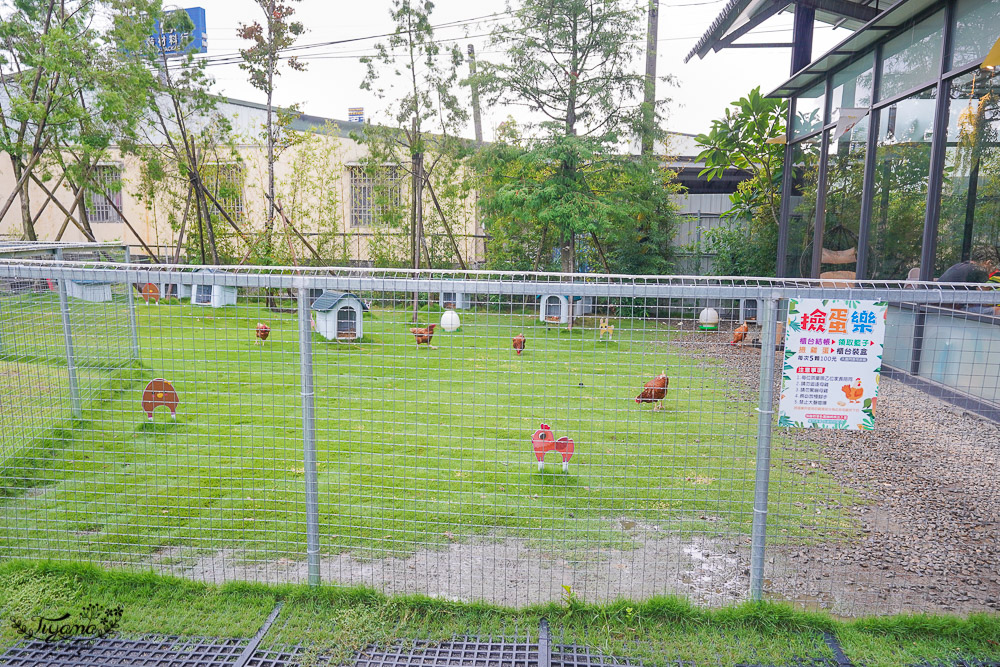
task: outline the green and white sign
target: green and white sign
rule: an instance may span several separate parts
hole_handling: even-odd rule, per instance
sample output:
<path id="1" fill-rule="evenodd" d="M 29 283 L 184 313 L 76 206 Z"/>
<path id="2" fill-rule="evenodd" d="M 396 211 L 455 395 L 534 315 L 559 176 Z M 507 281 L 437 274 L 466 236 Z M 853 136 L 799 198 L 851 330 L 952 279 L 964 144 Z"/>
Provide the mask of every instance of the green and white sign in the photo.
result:
<path id="1" fill-rule="evenodd" d="M 779 426 L 802 428 L 824 428 L 873 430 L 883 353 L 887 306 L 887 302 L 814 299 L 790 299 L 786 330 L 781 394 L 779 404 Z"/>

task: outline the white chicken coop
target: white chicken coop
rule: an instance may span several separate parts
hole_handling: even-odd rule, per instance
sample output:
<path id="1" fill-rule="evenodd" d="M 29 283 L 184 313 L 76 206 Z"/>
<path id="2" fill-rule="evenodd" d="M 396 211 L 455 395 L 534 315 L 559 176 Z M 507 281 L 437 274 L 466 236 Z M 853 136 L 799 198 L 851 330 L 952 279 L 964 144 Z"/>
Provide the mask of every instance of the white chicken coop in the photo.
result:
<path id="1" fill-rule="evenodd" d="M 593 297 L 587 296 L 583 297 L 579 296 L 571 297 L 559 294 L 543 294 L 540 298 L 539 320 L 543 322 L 564 324 L 569 322 L 570 306 L 572 302 L 572 314 L 574 319 L 593 312 Z"/>
<path id="2" fill-rule="evenodd" d="M 191 286 L 191 304 L 196 305 L 210 306 L 213 308 L 218 308 L 232 305 L 236 305 L 237 297 L 237 288 L 233 286 L 229 286 L 214 284 L 197 284 Z M 197 273 L 210 274 L 218 273 L 210 269 L 203 269 Z"/>
<path id="3" fill-rule="evenodd" d="M 355 295 L 351 293 L 328 290 L 314 300 L 311 309 L 316 312 L 315 329 L 320 335 L 329 340 L 351 340 L 363 338 L 363 313 L 369 310 L 366 304 Z"/>
<path id="4" fill-rule="evenodd" d="M 107 302 L 112 300 L 111 283 L 98 281 L 76 280 L 69 280 L 67 286 L 67 296 L 90 302 Z"/>
<path id="5" fill-rule="evenodd" d="M 164 299 L 169 298 L 176 298 L 180 300 L 190 299 L 192 294 L 192 285 L 177 283 L 162 283 L 158 286 L 160 291 L 160 297 Z"/>
<path id="6" fill-rule="evenodd" d="M 442 309 L 449 310 L 462 310 L 468 308 L 468 299 L 465 293 L 453 291 L 442 291 L 439 295 L 439 305 Z"/>

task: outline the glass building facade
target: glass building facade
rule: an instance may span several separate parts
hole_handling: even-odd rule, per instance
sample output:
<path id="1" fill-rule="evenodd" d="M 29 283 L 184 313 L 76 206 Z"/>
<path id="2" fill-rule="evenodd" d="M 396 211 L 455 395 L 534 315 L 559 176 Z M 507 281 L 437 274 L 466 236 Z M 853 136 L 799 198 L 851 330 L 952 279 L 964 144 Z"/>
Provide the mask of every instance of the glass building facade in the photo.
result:
<path id="1" fill-rule="evenodd" d="M 885 280 L 934 279 L 952 264 L 972 260 L 1000 269 L 1000 72 L 981 64 L 1000 37 L 1000 0 L 950 0 L 932 3 L 897 25 L 868 28 L 867 45 L 791 95 L 784 184 L 778 268 L 780 277 L 849 278 Z"/>

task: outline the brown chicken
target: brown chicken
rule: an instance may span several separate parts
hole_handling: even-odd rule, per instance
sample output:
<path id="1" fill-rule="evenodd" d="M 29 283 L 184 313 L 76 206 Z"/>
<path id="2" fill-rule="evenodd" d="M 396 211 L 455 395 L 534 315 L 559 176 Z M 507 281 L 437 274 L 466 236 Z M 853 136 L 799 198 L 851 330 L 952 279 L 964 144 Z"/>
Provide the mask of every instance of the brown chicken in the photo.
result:
<path id="1" fill-rule="evenodd" d="M 664 372 L 652 380 L 646 383 L 642 392 L 635 399 L 637 404 L 648 403 L 654 403 L 653 410 L 658 411 L 661 406 L 661 401 L 666 397 L 669 380 L 664 370 Z"/>
<path id="2" fill-rule="evenodd" d="M 850 403 L 858 403 L 864 394 L 861 379 L 857 378 L 854 386 L 844 384 L 841 389 Z"/>
<path id="3" fill-rule="evenodd" d="M 742 348 L 742 344 L 746 337 L 749 329 L 747 322 L 743 322 L 743 324 L 735 329 L 733 335 L 733 339 L 730 344 L 735 345 L 739 344 Z"/>
<path id="4" fill-rule="evenodd" d="M 522 332 L 513 338 L 513 347 L 515 350 L 517 355 L 521 354 L 525 346 L 525 337 Z"/>
<path id="5" fill-rule="evenodd" d="M 410 333 L 414 334 L 417 345 L 425 344 L 431 349 L 435 349 L 437 347 L 430 345 L 436 325 L 434 324 L 430 324 L 425 328 L 409 328 Z"/>
<path id="6" fill-rule="evenodd" d="M 269 326 L 263 323 L 257 323 L 255 334 L 257 339 L 254 344 L 262 344 L 268 337 L 271 331 Z"/>

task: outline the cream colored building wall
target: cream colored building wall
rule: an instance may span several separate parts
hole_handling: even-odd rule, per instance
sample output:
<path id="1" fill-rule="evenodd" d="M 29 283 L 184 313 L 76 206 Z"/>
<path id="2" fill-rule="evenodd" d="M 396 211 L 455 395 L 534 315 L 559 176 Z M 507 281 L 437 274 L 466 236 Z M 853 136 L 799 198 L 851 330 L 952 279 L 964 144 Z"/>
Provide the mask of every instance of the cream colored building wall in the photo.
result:
<path id="1" fill-rule="evenodd" d="M 304 133 L 304 139 L 325 159 L 309 162 L 304 178 L 300 147 L 289 148 L 280 155 L 275 171 L 278 199 L 298 229 L 305 234 L 335 227 L 347 240 L 349 259 L 353 262 L 367 262 L 371 260 L 369 249 L 371 229 L 350 227 L 351 199 L 349 167 L 366 158 L 366 148 L 349 138 L 316 133 Z M 177 232 L 169 224 L 170 204 L 161 196 L 149 208 L 135 196 L 139 183 L 140 166 L 137 157 L 113 155 L 103 163 L 119 165 L 122 169 L 122 213 L 135 230 L 159 255 L 172 254 L 177 241 Z M 267 209 L 265 196 L 267 180 L 266 152 L 256 145 L 245 144 L 236 146 L 245 170 L 244 201 L 244 217 L 240 224 L 245 232 L 262 229 Z M 461 219 L 449 220 L 463 256 L 471 266 L 483 260 L 484 245 L 476 218 L 474 202 L 469 201 L 464 207 Z M 132 246 L 134 253 L 141 253 L 139 240 L 124 222 L 99 223 L 91 222 L 97 241 L 119 241 Z M 49 201 L 35 225 L 39 240 L 54 241 L 67 216 L 53 203 Z M 335 210 L 320 213 L 317 198 L 301 192 L 303 180 L 326 182 L 333 189 L 338 201 Z M 22 231 L 20 203 L 16 200 L 0 222 L 0 238 L 20 238 Z M 0 193 L 9 197 L 16 183 L 7 155 L 0 157 Z M 40 188 L 32 183 L 30 193 L 32 215 L 36 215 L 47 198 Z M 60 240 L 85 243 L 84 235 L 71 221 Z M 62 186 L 56 192 L 58 199 L 68 210 L 75 196 L 68 187 Z M 437 225 L 437 213 L 428 195 L 424 206 L 425 215 Z M 408 206 L 409 178 L 402 194 L 404 205 Z M 46 183 L 51 189 L 58 179 L 58 169 L 53 169 L 54 176 Z M 284 229 L 279 217 L 274 225 L 276 230 Z M 217 226 L 230 229 L 225 221 L 219 220 Z M 182 214 L 175 210 L 178 220 Z"/>

